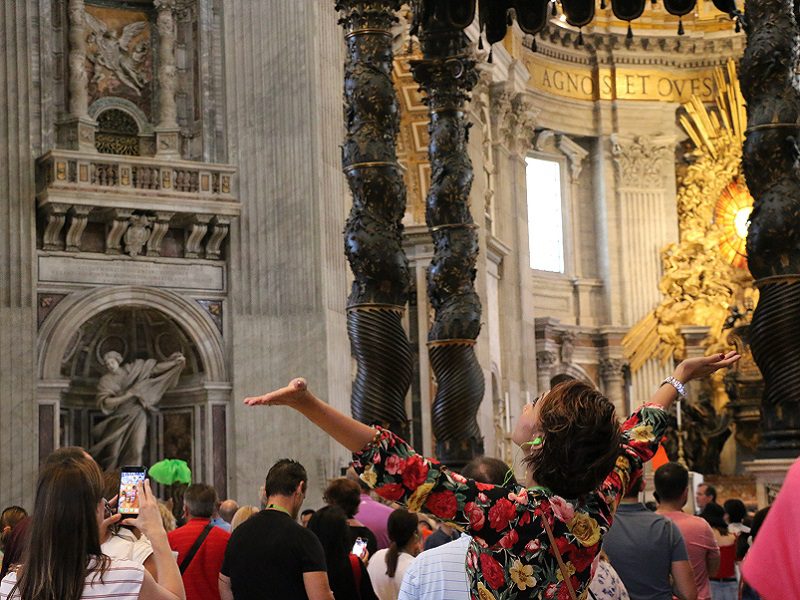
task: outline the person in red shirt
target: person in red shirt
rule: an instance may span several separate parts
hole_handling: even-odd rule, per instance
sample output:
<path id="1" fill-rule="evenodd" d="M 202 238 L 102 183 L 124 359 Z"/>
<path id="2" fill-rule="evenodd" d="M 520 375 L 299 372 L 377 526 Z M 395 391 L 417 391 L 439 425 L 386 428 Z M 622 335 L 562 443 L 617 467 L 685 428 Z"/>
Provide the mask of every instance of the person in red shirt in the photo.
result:
<path id="1" fill-rule="evenodd" d="M 167 534 L 172 550 L 178 552 L 177 561 L 182 574 L 187 600 L 220 600 L 218 581 L 220 571 L 230 534 L 219 527 L 215 527 L 211 520 L 217 501 L 217 496 L 213 487 L 203 484 L 194 484 L 187 488 L 184 497 L 184 516 L 187 524 Z M 203 539 L 190 561 L 186 562 L 193 548 L 202 535 Z"/>

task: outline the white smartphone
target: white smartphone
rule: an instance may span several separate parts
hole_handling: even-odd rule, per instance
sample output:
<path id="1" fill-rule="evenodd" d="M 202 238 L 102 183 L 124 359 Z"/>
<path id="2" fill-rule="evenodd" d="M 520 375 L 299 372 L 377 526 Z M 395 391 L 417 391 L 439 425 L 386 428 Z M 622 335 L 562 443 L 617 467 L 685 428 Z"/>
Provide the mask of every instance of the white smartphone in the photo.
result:
<path id="1" fill-rule="evenodd" d="M 357 537 L 353 546 L 351 553 L 359 557 L 359 558 L 363 558 L 364 554 L 366 551 L 368 543 L 366 539 L 361 537 Z"/>

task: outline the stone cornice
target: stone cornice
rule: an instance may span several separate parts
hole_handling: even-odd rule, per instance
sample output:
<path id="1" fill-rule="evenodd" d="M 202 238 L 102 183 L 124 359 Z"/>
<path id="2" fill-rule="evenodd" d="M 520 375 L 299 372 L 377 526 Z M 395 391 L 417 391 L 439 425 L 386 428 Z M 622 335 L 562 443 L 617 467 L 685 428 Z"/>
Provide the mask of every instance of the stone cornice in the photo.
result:
<path id="1" fill-rule="evenodd" d="M 567 63 L 585 65 L 610 65 L 657 66 L 681 68 L 697 68 L 710 67 L 722 64 L 730 57 L 738 59 L 744 51 L 745 40 L 743 35 L 735 34 L 720 37 L 662 36 L 635 35 L 630 41 L 624 34 L 608 33 L 586 33 L 582 34 L 584 45 L 578 45 L 578 32 L 561 27 L 551 26 L 536 37 L 536 52 L 545 57 Z M 526 36 L 524 46 L 530 48 L 533 36 Z"/>

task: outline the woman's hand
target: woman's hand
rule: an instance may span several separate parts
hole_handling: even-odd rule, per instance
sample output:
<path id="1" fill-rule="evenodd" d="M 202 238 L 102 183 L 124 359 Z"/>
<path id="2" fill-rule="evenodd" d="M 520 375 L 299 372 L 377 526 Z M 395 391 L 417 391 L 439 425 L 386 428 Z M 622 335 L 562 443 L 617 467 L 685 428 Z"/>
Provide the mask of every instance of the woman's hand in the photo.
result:
<path id="1" fill-rule="evenodd" d="M 735 351 L 731 351 L 726 354 L 716 354 L 706 357 L 698 357 L 684 360 L 675 368 L 674 377 L 683 383 L 710 375 L 720 369 L 728 367 L 738 361 L 742 357 Z"/>
<path id="2" fill-rule="evenodd" d="M 137 483 L 137 494 L 139 506 L 139 513 L 137 517 L 125 519 L 122 524 L 138 528 L 151 542 L 162 537 L 166 540 L 166 532 L 164 528 L 157 502 L 157 500 L 151 490 L 149 479 L 147 479 L 142 483 Z"/>
<path id="3" fill-rule="evenodd" d="M 244 400 L 244 403 L 250 406 L 262 405 L 273 406 L 289 406 L 298 410 L 301 410 L 313 401 L 314 397 L 308 390 L 306 381 L 302 378 L 294 378 L 287 386 L 256 397 L 249 397 Z"/>

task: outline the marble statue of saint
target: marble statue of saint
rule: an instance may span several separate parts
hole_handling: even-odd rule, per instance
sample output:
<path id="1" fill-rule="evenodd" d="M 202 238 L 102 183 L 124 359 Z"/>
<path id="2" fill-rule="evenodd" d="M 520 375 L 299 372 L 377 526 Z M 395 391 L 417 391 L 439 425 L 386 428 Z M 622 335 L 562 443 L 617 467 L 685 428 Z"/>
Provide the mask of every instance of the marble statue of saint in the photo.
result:
<path id="1" fill-rule="evenodd" d="M 142 465 L 142 455 L 146 440 L 148 412 L 154 410 L 166 391 L 176 386 L 187 359 L 180 353 L 174 353 L 166 361 L 158 363 L 155 359 L 138 359 L 122 365 L 122 355 L 112 350 L 103 356 L 103 361 L 108 371 L 98 382 L 97 397 L 98 406 L 106 417 L 94 426 L 92 432 L 96 442 L 89 452 L 103 469 L 111 470 L 128 465 Z"/>

